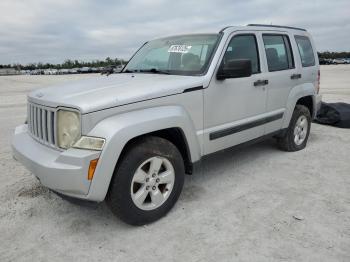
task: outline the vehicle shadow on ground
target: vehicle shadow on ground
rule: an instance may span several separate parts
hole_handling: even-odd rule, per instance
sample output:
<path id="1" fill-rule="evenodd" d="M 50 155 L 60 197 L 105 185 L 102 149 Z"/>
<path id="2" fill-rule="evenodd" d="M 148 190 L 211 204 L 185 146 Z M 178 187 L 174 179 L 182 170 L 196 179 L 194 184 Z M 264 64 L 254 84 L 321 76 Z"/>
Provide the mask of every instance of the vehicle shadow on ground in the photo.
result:
<path id="1" fill-rule="evenodd" d="M 223 150 L 208 156 L 203 160 L 200 167 L 196 174 L 192 175 L 193 179 L 196 179 L 196 175 L 200 174 L 201 175 L 200 179 L 206 178 L 204 181 L 205 183 L 207 179 L 218 178 L 216 176 L 227 175 L 225 171 L 230 170 L 234 176 L 234 171 L 252 163 L 252 161 L 256 161 L 260 159 L 268 154 L 272 154 L 277 152 L 281 152 L 278 148 L 275 139 L 271 138 L 251 145 L 246 145 L 238 146 Z"/>

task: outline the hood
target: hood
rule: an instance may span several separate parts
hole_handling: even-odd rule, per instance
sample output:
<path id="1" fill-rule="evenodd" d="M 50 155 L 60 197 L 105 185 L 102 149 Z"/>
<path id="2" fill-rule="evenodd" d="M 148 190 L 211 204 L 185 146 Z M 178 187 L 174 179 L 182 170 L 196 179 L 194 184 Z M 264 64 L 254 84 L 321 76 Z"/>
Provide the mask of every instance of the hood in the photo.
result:
<path id="1" fill-rule="evenodd" d="M 122 73 L 120 74 L 113 74 L 107 77 L 101 75 L 81 80 L 61 84 L 41 89 L 36 90 L 29 94 L 28 100 L 35 103 L 51 107 L 57 107 L 59 106 L 77 108 L 83 113 L 87 113 L 108 108 L 170 95 L 182 93 L 186 89 L 201 86 L 203 85 L 203 78 L 199 76 L 185 76 L 171 75 L 149 74 L 140 74 Z"/>

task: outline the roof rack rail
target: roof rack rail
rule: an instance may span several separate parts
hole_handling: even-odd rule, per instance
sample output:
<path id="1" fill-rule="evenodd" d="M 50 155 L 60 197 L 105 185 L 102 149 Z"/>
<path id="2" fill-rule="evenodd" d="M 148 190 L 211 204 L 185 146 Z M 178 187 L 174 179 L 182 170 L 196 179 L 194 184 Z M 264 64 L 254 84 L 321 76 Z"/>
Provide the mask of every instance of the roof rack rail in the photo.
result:
<path id="1" fill-rule="evenodd" d="M 275 25 L 259 24 L 249 24 L 246 26 L 251 26 L 264 27 L 268 27 L 281 28 L 292 29 L 296 30 L 307 31 L 306 29 L 295 27 L 285 26 Z"/>

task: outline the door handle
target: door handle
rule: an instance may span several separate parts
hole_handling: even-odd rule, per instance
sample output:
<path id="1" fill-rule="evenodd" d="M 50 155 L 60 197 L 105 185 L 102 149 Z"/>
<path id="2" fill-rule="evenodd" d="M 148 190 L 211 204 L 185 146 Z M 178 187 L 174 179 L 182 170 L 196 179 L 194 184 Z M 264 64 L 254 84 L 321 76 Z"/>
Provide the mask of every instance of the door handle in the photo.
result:
<path id="1" fill-rule="evenodd" d="M 268 80 L 258 80 L 254 82 L 254 86 L 263 86 L 268 85 Z"/>
<path id="2" fill-rule="evenodd" d="M 303 76 L 300 74 L 292 74 L 290 78 L 293 79 L 299 79 Z"/>

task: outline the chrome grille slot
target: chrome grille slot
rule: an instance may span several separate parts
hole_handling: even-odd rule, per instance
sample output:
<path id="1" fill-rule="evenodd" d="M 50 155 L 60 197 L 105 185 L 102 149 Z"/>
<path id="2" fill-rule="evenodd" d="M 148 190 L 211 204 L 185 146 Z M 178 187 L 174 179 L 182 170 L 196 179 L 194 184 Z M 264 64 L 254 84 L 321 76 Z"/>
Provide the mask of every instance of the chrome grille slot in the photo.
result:
<path id="1" fill-rule="evenodd" d="M 37 124 L 38 136 L 41 141 L 42 139 L 42 128 L 41 113 L 41 109 L 39 108 L 38 107 L 36 112 L 37 114 Z"/>
<path id="2" fill-rule="evenodd" d="M 45 144 L 56 147 L 55 134 L 55 109 L 31 103 L 28 103 L 28 129 L 32 136 L 36 139 Z"/>

